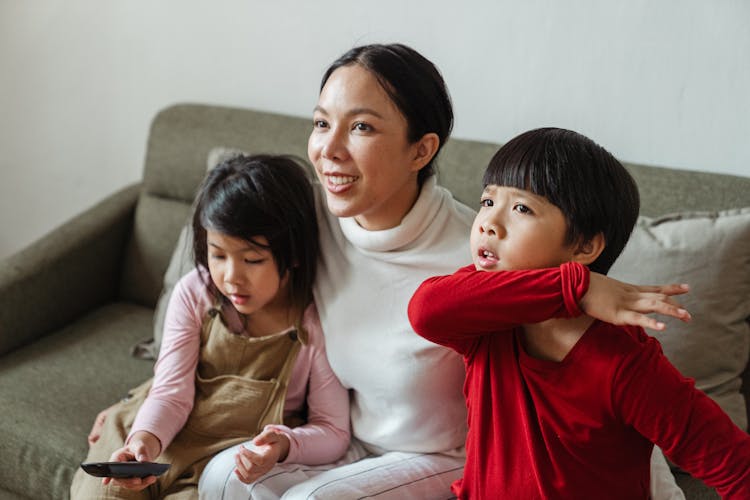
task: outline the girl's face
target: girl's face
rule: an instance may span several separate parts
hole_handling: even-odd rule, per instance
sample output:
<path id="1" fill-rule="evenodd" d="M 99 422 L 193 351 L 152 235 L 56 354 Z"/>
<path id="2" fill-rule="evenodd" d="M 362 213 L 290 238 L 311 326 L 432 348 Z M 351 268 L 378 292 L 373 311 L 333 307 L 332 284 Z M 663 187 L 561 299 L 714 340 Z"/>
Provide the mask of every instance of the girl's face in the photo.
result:
<path id="1" fill-rule="evenodd" d="M 420 156 L 420 142 L 411 145 L 407 139 L 407 121 L 371 72 L 356 64 L 337 68 L 330 76 L 321 92 L 313 116 L 313 129 L 308 142 L 308 155 L 325 190 L 329 210 L 338 217 L 353 217 L 366 230 L 379 230 L 397 226 L 415 202 L 418 195 L 417 172 L 426 162 Z"/>
<path id="2" fill-rule="evenodd" d="M 287 305 L 288 272 L 280 278 L 274 256 L 270 250 L 253 244 L 245 240 L 207 229 L 208 267 L 213 283 L 222 294 L 229 299 L 236 309 L 241 313 L 249 315 L 268 308 L 280 307 L 286 309 Z M 256 237 L 257 242 L 264 245 L 268 244 L 266 237 Z"/>
<path id="3" fill-rule="evenodd" d="M 473 225 L 470 240 L 473 261 L 477 270 L 484 271 L 518 270 L 554 267 L 577 258 L 576 245 L 566 244 L 565 237 L 567 223 L 561 210 L 543 197 L 521 189 L 501 186 L 488 185 L 482 195 L 480 208 Z"/>

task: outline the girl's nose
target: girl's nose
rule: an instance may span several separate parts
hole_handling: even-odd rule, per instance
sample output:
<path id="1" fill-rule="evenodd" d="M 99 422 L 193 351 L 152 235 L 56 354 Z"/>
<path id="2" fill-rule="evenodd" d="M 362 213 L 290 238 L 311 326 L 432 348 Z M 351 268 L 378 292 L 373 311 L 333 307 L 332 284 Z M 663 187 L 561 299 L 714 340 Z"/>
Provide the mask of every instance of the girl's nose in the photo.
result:
<path id="1" fill-rule="evenodd" d="M 241 275 L 239 265 L 231 259 L 228 259 L 224 270 L 224 281 L 229 284 L 236 285 L 241 281 Z"/>

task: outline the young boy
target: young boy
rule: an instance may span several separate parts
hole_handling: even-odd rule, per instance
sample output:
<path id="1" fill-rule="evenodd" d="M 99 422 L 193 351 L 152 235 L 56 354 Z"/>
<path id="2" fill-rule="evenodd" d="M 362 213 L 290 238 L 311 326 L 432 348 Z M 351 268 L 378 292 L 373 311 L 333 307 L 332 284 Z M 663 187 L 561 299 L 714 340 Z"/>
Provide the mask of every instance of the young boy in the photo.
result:
<path id="1" fill-rule="evenodd" d="M 467 371 L 464 389 L 468 410 L 467 459 L 463 478 L 453 484 L 453 491 L 460 499 L 511 498 L 649 498 L 649 460 L 655 442 L 671 460 L 718 490 L 724 498 L 750 499 L 750 436 L 735 426 L 719 407 L 676 370 L 663 355 L 659 344 L 639 327 L 617 326 L 583 315 L 579 306 L 588 288 L 590 271 L 605 274 L 624 246 L 635 223 L 639 208 L 638 187 L 622 165 L 608 152 L 579 133 L 558 129 L 539 129 L 522 134 L 503 146 L 492 159 L 484 175 L 484 190 L 470 239 L 474 263 L 449 276 L 431 278 L 423 283 L 409 303 L 409 317 L 417 334 L 463 354 Z M 537 290 L 549 288 L 550 279 L 560 282 L 560 294 L 541 296 Z"/>

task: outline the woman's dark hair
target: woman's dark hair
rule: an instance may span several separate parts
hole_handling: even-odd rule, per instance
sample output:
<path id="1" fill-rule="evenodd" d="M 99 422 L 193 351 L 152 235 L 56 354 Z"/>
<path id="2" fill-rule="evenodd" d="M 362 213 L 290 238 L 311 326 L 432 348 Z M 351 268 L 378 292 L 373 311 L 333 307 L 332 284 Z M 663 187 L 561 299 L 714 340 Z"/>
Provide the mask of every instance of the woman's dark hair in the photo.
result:
<path id="1" fill-rule="evenodd" d="M 590 270 L 605 274 L 622 251 L 636 222 L 639 210 L 639 194 L 635 181 L 621 163 L 609 152 L 585 136 L 569 130 L 553 128 L 542 128 L 526 132 L 516 137 L 500 148 L 491 160 L 483 176 L 483 185 L 507 186 L 530 191 L 545 198 L 560 209 L 565 217 L 567 225 L 566 244 L 587 242 L 597 234 L 602 233 L 605 240 L 605 248 L 597 259 L 589 265 Z"/>
<path id="2" fill-rule="evenodd" d="M 321 92 L 332 73 L 340 67 L 358 64 L 373 74 L 407 121 L 407 139 L 412 145 L 428 133 L 436 133 L 440 142 L 434 157 L 418 172 L 418 182 L 420 186 L 427 178 L 435 173 L 434 163 L 440 150 L 450 135 L 453 125 L 453 113 L 451 100 L 445 83 L 437 67 L 415 50 L 403 44 L 372 44 L 353 48 L 333 62 L 323 76 L 320 88 Z"/>
<path id="3" fill-rule="evenodd" d="M 192 226 L 193 230 L 193 253 L 196 267 L 208 269 L 207 229 L 245 240 L 255 245 L 270 249 L 277 265 L 280 278 L 288 271 L 291 306 L 301 312 L 312 299 L 312 288 L 319 249 L 318 232 L 312 185 L 306 168 L 290 156 L 256 155 L 251 156 L 239 155 L 220 163 L 207 174 L 196 197 Z M 268 242 L 268 246 L 257 244 L 258 236 L 264 236 Z M 215 293 L 219 293 L 209 278 L 206 284 Z"/>

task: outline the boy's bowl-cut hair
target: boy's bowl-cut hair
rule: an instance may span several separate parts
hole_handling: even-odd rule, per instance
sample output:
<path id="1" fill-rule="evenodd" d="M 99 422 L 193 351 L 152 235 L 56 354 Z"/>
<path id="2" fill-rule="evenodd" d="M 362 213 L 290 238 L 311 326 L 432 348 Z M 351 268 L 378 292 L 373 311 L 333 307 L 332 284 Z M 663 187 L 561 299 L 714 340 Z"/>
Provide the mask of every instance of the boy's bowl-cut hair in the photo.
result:
<path id="1" fill-rule="evenodd" d="M 610 153 L 590 139 L 573 131 L 556 128 L 541 128 L 526 132 L 514 138 L 499 149 L 489 163 L 483 178 L 483 185 L 507 186 L 525 190 L 544 197 L 561 210 L 567 222 L 566 244 L 587 242 L 598 233 L 604 234 L 605 248 L 597 259 L 588 266 L 591 271 L 605 274 L 622 251 L 635 225 L 639 210 L 639 195 L 636 183 L 624 166 Z"/>

